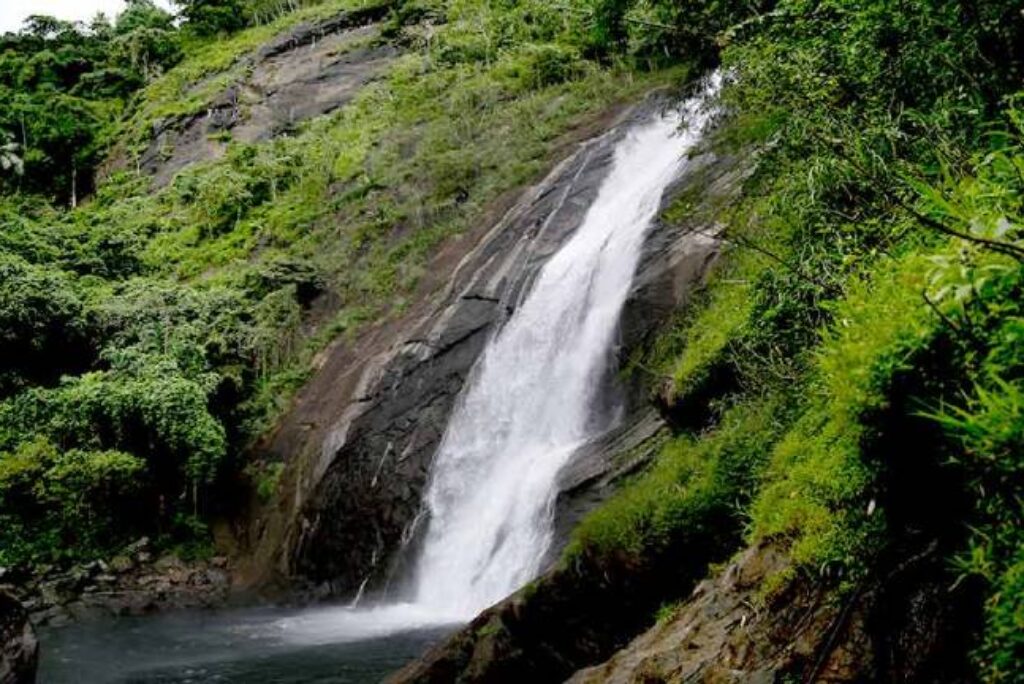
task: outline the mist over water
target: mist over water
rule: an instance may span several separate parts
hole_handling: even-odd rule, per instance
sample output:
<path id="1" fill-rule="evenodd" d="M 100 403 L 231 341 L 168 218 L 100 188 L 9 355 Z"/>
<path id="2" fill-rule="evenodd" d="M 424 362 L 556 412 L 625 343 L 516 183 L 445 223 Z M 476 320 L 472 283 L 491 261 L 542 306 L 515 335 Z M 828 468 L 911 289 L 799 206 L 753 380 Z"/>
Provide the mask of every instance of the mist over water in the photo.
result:
<path id="1" fill-rule="evenodd" d="M 616 147 L 613 166 L 579 229 L 543 267 L 526 299 L 485 349 L 454 411 L 436 457 L 425 501 L 431 516 L 421 557 L 416 567 L 416 605 L 441 614 L 468 618 L 535 578 L 552 539 L 558 473 L 582 444 L 611 426 L 595 420 L 594 407 L 605 376 L 617 326 L 641 253 L 645 234 L 657 214 L 665 189 L 677 176 L 689 152 L 700 139 L 714 113 L 712 102 L 722 79 L 717 73 L 680 110 L 665 113 L 631 129 Z"/>
<path id="2" fill-rule="evenodd" d="M 42 684 L 193 684 L 212 682 L 227 684 L 377 684 L 388 674 L 423 653 L 451 630 L 435 620 L 402 608 L 356 611 L 330 607 L 308 609 L 266 608 L 169 613 L 144 617 L 126 617 L 88 622 L 41 630 L 42 658 L 38 681 Z"/>

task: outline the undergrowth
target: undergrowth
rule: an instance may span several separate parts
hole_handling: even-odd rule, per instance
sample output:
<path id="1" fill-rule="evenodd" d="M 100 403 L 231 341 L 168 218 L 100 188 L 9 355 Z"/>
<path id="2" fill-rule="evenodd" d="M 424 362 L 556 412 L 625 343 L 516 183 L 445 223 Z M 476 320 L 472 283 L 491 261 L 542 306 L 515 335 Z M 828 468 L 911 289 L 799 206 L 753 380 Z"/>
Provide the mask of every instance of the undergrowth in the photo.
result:
<path id="1" fill-rule="evenodd" d="M 756 21 L 739 22 L 723 36 L 722 63 L 734 71 L 724 99 L 732 108 L 712 147 L 727 153 L 744 150 L 758 161 L 738 200 L 708 219 L 722 231 L 723 254 L 704 290 L 651 345 L 641 365 L 656 372 L 651 388 L 676 433 L 653 466 L 580 526 L 569 555 L 611 559 L 701 549 L 692 536 L 711 521 L 740 543 L 768 542 L 789 552 L 790 568 L 768 582 L 767 591 L 783 588 L 796 574 L 847 590 L 933 540 L 950 568 L 946 586 L 980 580 L 987 590 L 984 633 L 975 636 L 974 665 L 984 681 L 1019 681 L 1024 654 L 1021 582 L 1023 405 L 1020 309 L 1024 230 L 1024 169 L 1019 87 L 1021 23 L 1003 3 L 983 3 L 969 22 L 957 3 L 933 3 L 924 14 L 883 3 L 810 5 L 784 2 Z M 739 492 L 719 477 L 742 463 Z M 755 421 L 755 406 L 775 406 L 773 421 Z M 999 70 L 985 66 L 997 51 L 1004 57 Z"/>

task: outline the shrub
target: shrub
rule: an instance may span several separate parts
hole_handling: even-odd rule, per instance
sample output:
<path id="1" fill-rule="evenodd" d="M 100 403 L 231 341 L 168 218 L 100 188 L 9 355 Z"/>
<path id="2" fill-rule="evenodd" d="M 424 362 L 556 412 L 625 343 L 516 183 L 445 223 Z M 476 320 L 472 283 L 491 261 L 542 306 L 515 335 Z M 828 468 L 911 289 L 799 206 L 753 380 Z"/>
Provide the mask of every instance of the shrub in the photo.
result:
<path id="1" fill-rule="evenodd" d="M 83 302 L 76 281 L 60 271 L 30 264 L 18 257 L 0 252 L 0 399 L 32 382 L 53 382 L 63 372 L 79 370 L 91 360 L 95 353 L 88 336 L 91 327 L 86 320 Z"/>
<path id="2" fill-rule="evenodd" d="M 145 464 L 139 459 L 123 452 L 73 450 L 62 452 L 42 438 L 35 438 L 7 454 L 0 453 L 0 518 L 4 523 L 0 532 L 0 563 L 14 563 L 33 558 L 52 560 L 110 551 L 139 529 L 140 513 L 147 510 L 142 494 L 147 487 L 143 474 Z"/>
<path id="3" fill-rule="evenodd" d="M 752 505 L 752 530 L 755 537 L 787 537 L 793 541 L 792 554 L 797 563 L 811 569 L 832 563 L 860 568 L 884 540 L 884 515 L 875 515 L 869 500 L 876 471 L 863 453 L 872 429 L 868 416 L 887 405 L 890 384 L 899 372 L 907 370 L 911 357 L 929 344 L 936 329 L 935 321 L 921 299 L 930 263 L 925 257 L 914 255 L 884 265 L 873 277 L 857 279 L 834 311 L 837 324 L 827 335 L 818 353 L 807 410 L 773 452 L 766 485 Z"/>
<path id="4" fill-rule="evenodd" d="M 567 554 L 628 559 L 630 563 L 642 563 L 671 547 L 686 548 L 694 553 L 702 546 L 693 540 L 711 538 L 717 546 L 727 546 L 737 538 L 743 522 L 742 506 L 755 492 L 773 442 L 779 436 L 787 421 L 785 404 L 780 397 L 769 397 L 738 404 L 724 411 L 718 428 L 696 436 L 677 436 L 666 441 L 650 470 L 624 486 L 610 501 L 586 518 L 575 531 Z"/>
<path id="5" fill-rule="evenodd" d="M 118 449 L 142 455 L 151 474 L 174 496 L 180 494 L 185 483 L 211 483 L 226 449 L 224 427 L 208 411 L 208 397 L 213 388 L 201 379 L 195 380 L 183 377 L 173 360 L 150 358 L 140 370 L 93 372 L 66 381 L 56 388 L 29 390 L 0 405 L 0 449 L 11 449 L 35 435 L 42 435 L 65 448 Z"/>

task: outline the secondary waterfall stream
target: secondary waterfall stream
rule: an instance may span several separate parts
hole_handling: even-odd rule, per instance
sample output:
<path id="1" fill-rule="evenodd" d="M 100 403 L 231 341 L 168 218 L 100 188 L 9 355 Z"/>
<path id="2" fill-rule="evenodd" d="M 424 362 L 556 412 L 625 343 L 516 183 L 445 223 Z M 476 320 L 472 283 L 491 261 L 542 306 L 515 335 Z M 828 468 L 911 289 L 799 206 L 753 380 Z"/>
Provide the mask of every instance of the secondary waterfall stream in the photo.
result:
<path id="1" fill-rule="evenodd" d="M 664 113 L 629 130 L 616 147 L 612 168 L 578 230 L 545 264 L 524 301 L 488 345 L 475 368 L 452 415 L 434 463 L 426 499 L 431 519 L 416 570 L 415 604 L 434 612 L 467 618 L 519 588 L 537 574 L 553 535 L 553 511 L 559 472 L 582 443 L 611 427 L 595 416 L 594 407 L 608 364 L 620 315 L 631 286 L 647 230 L 657 214 L 665 189 L 676 177 L 713 114 L 712 102 L 722 79 L 716 74 L 678 110 Z"/>

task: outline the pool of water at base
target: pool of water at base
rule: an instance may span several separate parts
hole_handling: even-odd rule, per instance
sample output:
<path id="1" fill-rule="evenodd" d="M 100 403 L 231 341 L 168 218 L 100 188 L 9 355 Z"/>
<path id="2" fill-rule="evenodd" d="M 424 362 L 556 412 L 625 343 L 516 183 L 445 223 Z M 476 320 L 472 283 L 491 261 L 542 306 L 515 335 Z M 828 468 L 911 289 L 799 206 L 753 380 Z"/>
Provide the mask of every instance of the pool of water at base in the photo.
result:
<path id="1" fill-rule="evenodd" d="M 357 610 L 330 607 L 305 609 L 257 608 L 212 611 L 194 611 L 91 621 L 40 630 L 41 656 L 38 684 L 196 684 L 212 682 L 224 684 L 371 684 L 421 655 L 458 626 L 417 612 L 413 608 Z"/>

